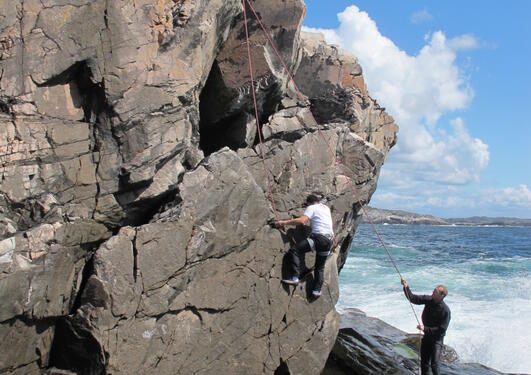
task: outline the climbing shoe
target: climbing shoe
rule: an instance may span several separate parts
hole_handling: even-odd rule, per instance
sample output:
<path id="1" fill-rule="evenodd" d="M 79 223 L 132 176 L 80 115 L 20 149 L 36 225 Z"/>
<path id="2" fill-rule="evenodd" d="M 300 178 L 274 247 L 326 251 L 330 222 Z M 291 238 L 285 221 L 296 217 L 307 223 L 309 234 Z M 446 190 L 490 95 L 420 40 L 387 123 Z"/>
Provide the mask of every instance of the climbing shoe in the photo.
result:
<path id="1" fill-rule="evenodd" d="M 282 279 L 282 282 L 286 284 L 294 285 L 298 285 L 299 281 L 298 277 L 294 276 L 293 277 L 286 279 Z"/>
<path id="2" fill-rule="evenodd" d="M 312 291 L 312 295 L 315 299 L 316 298 L 320 297 L 322 293 L 321 290 L 314 290 Z"/>

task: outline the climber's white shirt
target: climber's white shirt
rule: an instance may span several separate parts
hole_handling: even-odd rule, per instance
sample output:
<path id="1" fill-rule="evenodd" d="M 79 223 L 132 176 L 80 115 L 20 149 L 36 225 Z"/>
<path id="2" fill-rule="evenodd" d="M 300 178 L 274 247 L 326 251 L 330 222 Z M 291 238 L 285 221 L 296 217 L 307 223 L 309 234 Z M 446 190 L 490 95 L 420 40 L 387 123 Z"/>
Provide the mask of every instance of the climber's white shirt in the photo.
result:
<path id="1" fill-rule="evenodd" d="M 331 214 L 329 207 L 321 203 L 317 203 L 307 207 L 304 213 L 304 215 L 308 217 L 311 223 L 312 233 L 321 234 L 327 236 L 333 236 L 333 224 Z"/>

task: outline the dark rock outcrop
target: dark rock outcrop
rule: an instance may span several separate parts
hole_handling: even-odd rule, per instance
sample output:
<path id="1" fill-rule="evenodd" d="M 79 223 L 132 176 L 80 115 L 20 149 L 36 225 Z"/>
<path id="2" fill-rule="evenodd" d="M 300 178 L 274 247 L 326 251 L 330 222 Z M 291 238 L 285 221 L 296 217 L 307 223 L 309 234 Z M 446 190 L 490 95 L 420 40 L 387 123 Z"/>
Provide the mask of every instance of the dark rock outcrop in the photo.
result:
<path id="1" fill-rule="evenodd" d="M 255 20 L 249 21 L 265 162 L 257 142 L 247 66 L 242 6 L 240 0 L 126 0 L 119 2 L 103 0 L 0 0 L 0 300 L 0 373 L 26 374 L 75 372 L 83 374 L 178 373 L 293 373 L 318 374 L 323 368 L 338 331 L 339 318 L 334 306 L 338 298 L 337 267 L 342 265 L 359 217 L 358 199 L 365 205 L 375 191 L 379 170 L 396 138 L 397 125 L 367 94 L 357 61 L 312 35 L 299 35 L 305 6 L 301 0 L 255 0 L 252 4 L 272 30 L 272 37 L 307 98 L 298 98 Z M 299 215 L 305 194 L 318 190 L 332 208 L 340 253 L 327 261 L 324 295 L 316 301 L 308 298 L 313 274 L 305 271 L 302 283 L 295 289 L 281 285 L 283 257 L 291 242 L 305 233 L 300 229 L 282 232 L 267 225 L 270 219 Z M 309 102 L 320 123 L 315 125 L 304 103 Z M 306 260 L 309 272 L 313 261 L 310 254 Z"/>
<path id="2" fill-rule="evenodd" d="M 395 374 L 414 375 L 418 374 L 418 362 L 419 340 L 418 335 L 408 334 L 376 318 L 368 317 L 361 311 L 354 309 L 347 309 L 341 316 L 340 332 L 322 375 L 360 375 Z M 473 375 L 498 375 L 503 374 L 479 364 L 460 363 L 456 351 L 445 345 L 442 355 L 441 364 L 441 374 L 452 375 L 468 374 Z"/>

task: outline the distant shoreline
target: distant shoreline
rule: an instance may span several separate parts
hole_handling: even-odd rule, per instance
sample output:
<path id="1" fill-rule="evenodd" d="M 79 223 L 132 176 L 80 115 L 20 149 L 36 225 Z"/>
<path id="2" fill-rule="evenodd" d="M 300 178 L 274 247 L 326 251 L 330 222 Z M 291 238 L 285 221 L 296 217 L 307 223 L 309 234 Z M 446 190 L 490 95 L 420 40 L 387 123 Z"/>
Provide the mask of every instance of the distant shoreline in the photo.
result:
<path id="1" fill-rule="evenodd" d="M 436 217 L 432 215 L 426 215 L 409 212 L 401 210 L 393 210 L 381 209 L 367 206 L 366 209 L 371 221 L 376 224 L 398 224 L 421 225 L 463 226 L 505 227 L 531 227 L 531 219 L 526 219 L 506 217 L 482 217 L 452 218 L 444 219 Z M 365 223 L 369 222 L 362 212 L 362 217 L 361 222 Z"/>

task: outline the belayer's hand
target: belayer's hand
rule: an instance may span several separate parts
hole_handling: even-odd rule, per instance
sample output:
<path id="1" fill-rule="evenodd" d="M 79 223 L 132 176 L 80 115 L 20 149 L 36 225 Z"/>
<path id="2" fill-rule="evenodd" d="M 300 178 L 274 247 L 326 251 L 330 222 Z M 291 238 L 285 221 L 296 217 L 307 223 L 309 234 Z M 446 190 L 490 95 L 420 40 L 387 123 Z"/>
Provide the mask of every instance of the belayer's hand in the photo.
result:
<path id="1" fill-rule="evenodd" d="M 404 288 L 407 288 L 408 285 L 405 278 L 403 277 L 401 277 L 401 282 Z"/>
<path id="2" fill-rule="evenodd" d="M 417 324 L 417 329 L 423 332 L 424 332 L 424 326 L 419 324 L 418 326 Z"/>

